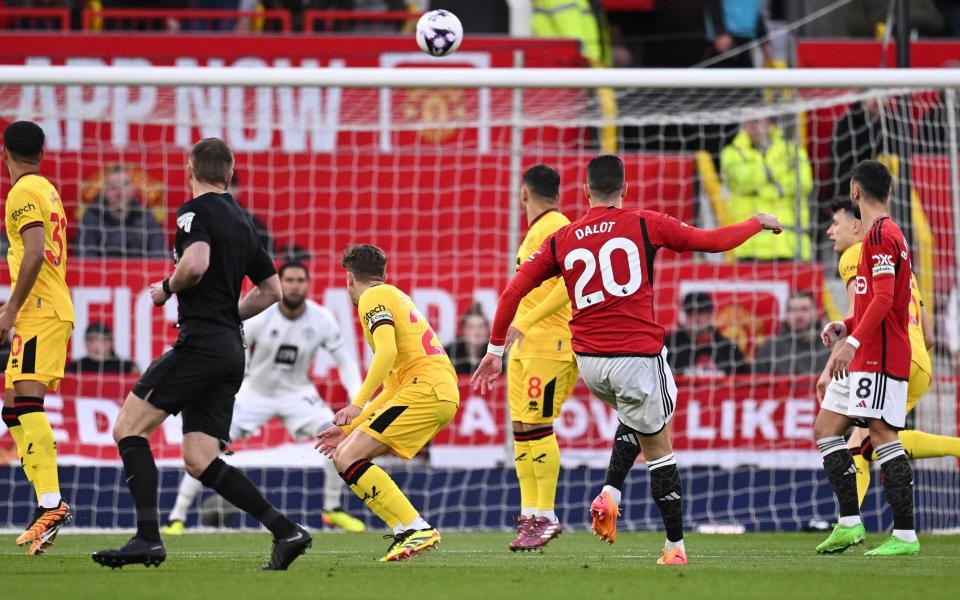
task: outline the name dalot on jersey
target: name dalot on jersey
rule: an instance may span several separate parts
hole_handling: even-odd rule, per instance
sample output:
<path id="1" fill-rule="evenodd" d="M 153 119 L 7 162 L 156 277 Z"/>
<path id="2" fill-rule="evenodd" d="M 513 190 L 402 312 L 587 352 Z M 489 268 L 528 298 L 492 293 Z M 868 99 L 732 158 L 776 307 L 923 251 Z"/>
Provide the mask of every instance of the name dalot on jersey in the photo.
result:
<path id="1" fill-rule="evenodd" d="M 587 236 L 602 233 L 607 233 L 611 232 L 615 224 L 615 221 L 604 221 L 594 224 L 589 224 L 581 228 L 576 229 L 574 233 L 577 239 L 580 240 Z"/>

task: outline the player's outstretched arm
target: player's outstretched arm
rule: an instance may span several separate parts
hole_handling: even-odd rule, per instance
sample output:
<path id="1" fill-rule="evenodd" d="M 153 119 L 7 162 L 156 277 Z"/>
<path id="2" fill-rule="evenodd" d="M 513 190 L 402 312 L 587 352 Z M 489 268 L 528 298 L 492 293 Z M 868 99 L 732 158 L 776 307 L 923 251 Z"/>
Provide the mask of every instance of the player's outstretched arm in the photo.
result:
<path id="1" fill-rule="evenodd" d="M 758 213 L 752 217 L 740 223 L 711 230 L 707 230 L 691 227 L 684 228 L 686 243 L 682 250 L 690 251 L 711 252 L 711 253 L 728 251 L 740 246 L 756 234 L 766 229 L 776 234 L 782 233 L 782 227 L 776 217 L 765 213 Z"/>

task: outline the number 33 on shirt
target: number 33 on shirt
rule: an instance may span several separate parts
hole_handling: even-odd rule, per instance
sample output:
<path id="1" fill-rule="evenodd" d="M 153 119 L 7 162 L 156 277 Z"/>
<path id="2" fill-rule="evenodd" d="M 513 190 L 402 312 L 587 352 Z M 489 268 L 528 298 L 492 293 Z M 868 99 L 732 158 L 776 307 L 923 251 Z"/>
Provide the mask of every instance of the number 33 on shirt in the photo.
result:
<path id="1" fill-rule="evenodd" d="M 73 321 L 74 316 L 72 302 L 66 283 L 66 232 L 67 222 L 60 198 L 55 188 L 44 177 L 34 174 L 27 174 L 18 179 L 8 195 L 5 210 L 6 231 L 11 246 L 8 252 L 8 264 L 12 280 L 12 286 L 15 286 L 25 251 L 21 232 L 34 227 L 44 227 L 44 262 L 30 295 L 19 313 L 20 317 L 43 317 L 56 315 L 60 320 Z"/>

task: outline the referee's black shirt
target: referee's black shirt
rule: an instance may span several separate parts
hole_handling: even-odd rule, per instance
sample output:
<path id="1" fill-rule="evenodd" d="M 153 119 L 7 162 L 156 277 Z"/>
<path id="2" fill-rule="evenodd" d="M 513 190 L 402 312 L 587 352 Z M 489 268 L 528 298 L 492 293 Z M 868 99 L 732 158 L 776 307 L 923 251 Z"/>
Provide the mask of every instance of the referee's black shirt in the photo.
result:
<path id="1" fill-rule="evenodd" d="M 184 203 L 177 212 L 177 229 L 174 247 L 174 261 L 178 262 L 186 249 L 195 242 L 207 242 L 210 246 L 210 262 L 207 270 L 198 284 L 177 294 L 179 307 L 179 322 L 183 332 L 212 325 L 238 329 L 241 323 L 238 312 L 238 306 L 243 278 L 248 275 L 255 285 L 276 273 L 274 264 L 262 246 L 251 218 L 236 202 L 230 194 L 209 192 Z"/>

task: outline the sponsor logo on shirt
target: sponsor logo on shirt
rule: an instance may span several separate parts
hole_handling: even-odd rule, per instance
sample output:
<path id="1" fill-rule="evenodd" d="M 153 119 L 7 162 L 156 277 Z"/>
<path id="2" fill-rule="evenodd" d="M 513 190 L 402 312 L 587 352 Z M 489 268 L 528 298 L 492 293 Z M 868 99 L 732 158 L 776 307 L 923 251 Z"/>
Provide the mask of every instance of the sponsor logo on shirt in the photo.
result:
<path id="1" fill-rule="evenodd" d="M 14 211 L 11 215 L 12 220 L 17 220 L 23 216 L 27 213 L 36 209 L 36 206 L 31 203 L 29 203 L 24 206 Z"/>
<path id="2" fill-rule="evenodd" d="M 883 275 L 884 274 L 895 275 L 895 267 L 892 255 L 882 254 L 872 255 L 872 257 L 874 264 L 872 271 L 873 276 Z"/>
<path id="3" fill-rule="evenodd" d="M 298 346 L 288 345 L 280 345 L 275 356 L 275 363 L 285 365 L 293 365 L 296 363 L 299 351 Z"/>
<path id="4" fill-rule="evenodd" d="M 192 226 L 192 222 L 195 216 L 195 212 L 189 212 L 185 213 L 177 218 L 177 224 L 178 228 L 183 229 L 186 233 L 190 233 Z"/>
<path id="5" fill-rule="evenodd" d="M 368 327 L 372 329 L 375 324 L 383 322 L 393 322 L 393 315 L 384 305 L 380 304 L 364 314 L 363 320 L 367 323 Z"/>

